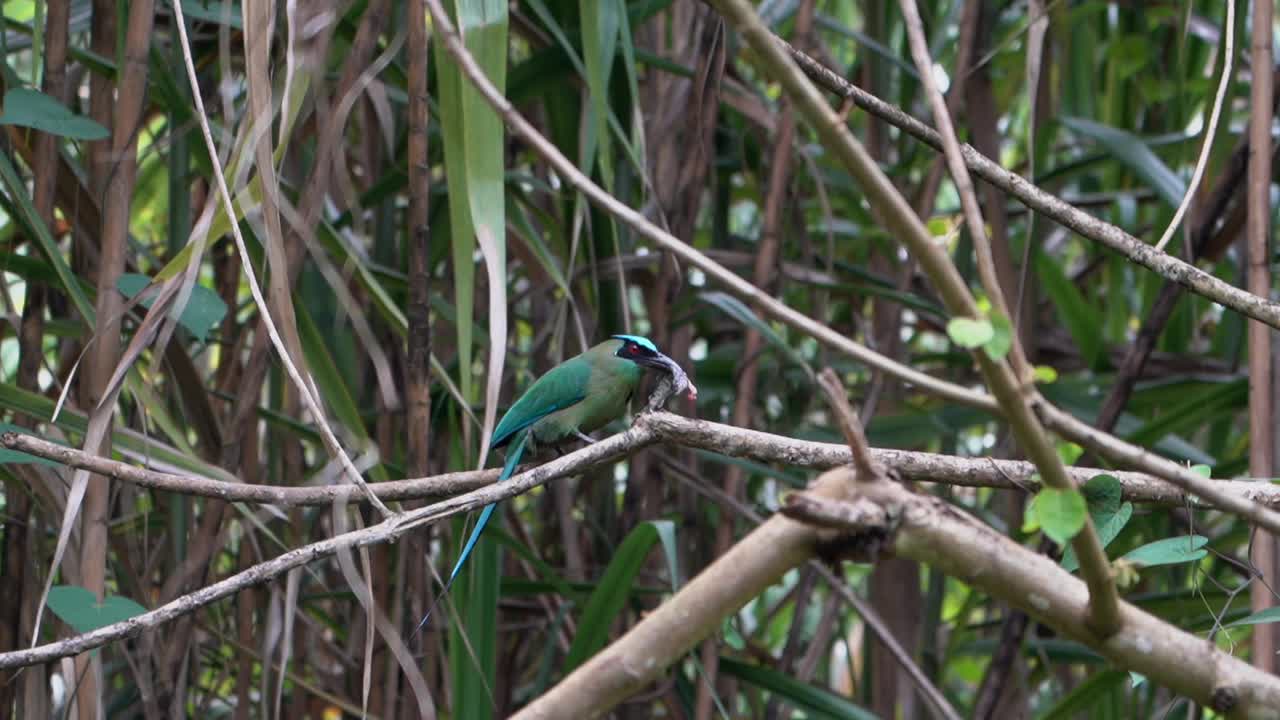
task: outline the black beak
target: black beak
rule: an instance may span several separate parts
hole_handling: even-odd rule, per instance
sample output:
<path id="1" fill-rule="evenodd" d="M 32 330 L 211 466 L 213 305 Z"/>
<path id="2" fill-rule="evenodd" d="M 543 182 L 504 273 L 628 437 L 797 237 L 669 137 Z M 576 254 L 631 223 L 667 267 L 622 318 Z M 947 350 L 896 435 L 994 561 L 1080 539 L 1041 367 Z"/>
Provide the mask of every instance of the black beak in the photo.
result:
<path id="1" fill-rule="evenodd" d="M 684 371 L 675 361 L 659 352 L 655 352 L 652 356 L 648 356 L 637 358 L 636 362 L 646 367 L 669 372 L 674 376 L 683 375 Z"/>

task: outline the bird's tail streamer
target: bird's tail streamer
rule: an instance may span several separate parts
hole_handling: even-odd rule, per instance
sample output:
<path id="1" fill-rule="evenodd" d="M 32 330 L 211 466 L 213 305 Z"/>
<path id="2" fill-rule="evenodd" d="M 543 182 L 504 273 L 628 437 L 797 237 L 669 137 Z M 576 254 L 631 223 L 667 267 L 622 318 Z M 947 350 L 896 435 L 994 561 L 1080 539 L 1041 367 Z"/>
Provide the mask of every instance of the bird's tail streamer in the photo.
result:
<path id="1" fill-rule="evenodd" d="M 484 507 L 475 527 L 472 531 L 443 587 L 429 605 L 426 613 L 414 632 L 415 636 L 426 625 L 435 607 L 448 592 L 488 523 L 497 503 L 493 503 Z M 526 445 L 528 431 L 523 431 L 515 438 L 507 455 L 503 469 L 497 482 L 505 481 L 511 476 L 518 465 Z"/>

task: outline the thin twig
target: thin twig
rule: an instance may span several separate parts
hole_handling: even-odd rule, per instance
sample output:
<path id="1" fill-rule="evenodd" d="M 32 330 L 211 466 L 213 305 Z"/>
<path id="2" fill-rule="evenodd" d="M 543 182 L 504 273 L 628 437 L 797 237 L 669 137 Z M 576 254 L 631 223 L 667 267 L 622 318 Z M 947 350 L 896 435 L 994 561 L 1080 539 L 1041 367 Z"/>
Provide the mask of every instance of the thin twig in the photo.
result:
<path id="1" fill-rule="evenodd" d="M 866 438 L 856 412 L 849 402 L 843 384 L 833 369 L 828 367 L 819 374 L 818 381 L 834 414 L 851 452 L 854 467 L 857 468 L 859 481 L 868 482 L 884 479 L 884 469 L 873 460 L 871 448 Z"/>
<path id="2" fill-rule="evenodd" d="M 1216 134 L 1218 122 L 1231 77 L 1231 70 L 1234 64 L 1235 6 L 1236 0 L 1227 0 L 1224 47 L 1221 76 L 1208 124 L 1206 128 L 1204 141 L 1190 182 L 1184 196 L 1167 228 L 1155 246 L 1157 250 L 1163 251 L 1175 233 L 1197 192 L 1207 165 Z"/>
<path id="3" fill-rule="evenodd" d="M 1006 291 L 1000 284 L 991 247 L 971 177 L 961 155 L 960 146 L 947 104 L 934 79 L 933 65 L 918 8 L 915 0 L 900 0 L 901 7 L 912 56 L 921 74 L 921 82 L 932 111 L 943 145 L 944 157 L 961 202 L 964 220 L 974 247 L 977 268 L 982 284 L 993 307 L 1009 322 L 1015 320 L 1006 300 Z M 1015 374 L 1021 379 L 1030 378 L 1030 371 L 1018 334 L 1012 331 L 1010 353 Z"/>

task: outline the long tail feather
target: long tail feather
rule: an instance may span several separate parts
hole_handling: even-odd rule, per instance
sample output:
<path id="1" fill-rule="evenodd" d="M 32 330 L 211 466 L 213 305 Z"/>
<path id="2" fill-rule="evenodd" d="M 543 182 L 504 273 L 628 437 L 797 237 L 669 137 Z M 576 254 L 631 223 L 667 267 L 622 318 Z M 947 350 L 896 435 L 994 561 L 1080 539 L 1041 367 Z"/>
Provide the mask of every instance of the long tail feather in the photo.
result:
<path id="1" fill-rule="evenodd" d="M 425 626 L 435 607 L 448 592 L 463 566 L 469 557 L 493 513 L 496 506 L 496 503 L 484 506 L 479 518 L 442 589 L 431 602 L 424 617 L 415 630 L 414 635 Z M 498 479 L 498 483 L 506 480 L 511 476 L 518 465 L 526 445 L 528 431 L 523 431 L 511 443 L 502 472 Z"/>

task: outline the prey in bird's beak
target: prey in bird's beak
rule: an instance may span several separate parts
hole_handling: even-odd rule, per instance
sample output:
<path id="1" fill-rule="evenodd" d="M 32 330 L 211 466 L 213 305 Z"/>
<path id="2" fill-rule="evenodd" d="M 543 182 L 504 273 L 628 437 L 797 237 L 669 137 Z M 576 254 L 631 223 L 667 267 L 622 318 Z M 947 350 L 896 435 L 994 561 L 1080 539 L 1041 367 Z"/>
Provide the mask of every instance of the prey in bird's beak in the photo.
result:
<path id="1" fill-rule="evenodd" d="M 647 356 L 642 359 L 637 359 L 637 363 L 643 366 L 669 372 L 672 378 L 673 388 L 673 394 L 677 395 L 687 390 L 689 399 L 697 399 L 697 388 L 689 379 L 682 367 L 672 359 L 659 352 L 654 352 L 653 356 Z"/>

